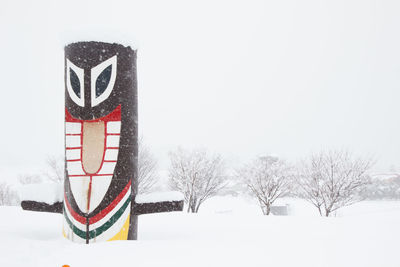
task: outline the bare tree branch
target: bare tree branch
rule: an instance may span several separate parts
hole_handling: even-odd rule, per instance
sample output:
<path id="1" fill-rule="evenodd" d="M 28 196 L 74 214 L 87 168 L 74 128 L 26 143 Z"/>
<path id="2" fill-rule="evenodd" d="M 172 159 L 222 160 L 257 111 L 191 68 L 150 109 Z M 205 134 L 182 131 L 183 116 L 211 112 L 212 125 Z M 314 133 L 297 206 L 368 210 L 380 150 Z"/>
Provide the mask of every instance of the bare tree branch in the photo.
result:
<path id="1" fill-rule="evenodd" d="M 188 207 L 187 211 L 196 213 L 204 202 L 208 199 L 214 196 L 224 187 L 226 183 L 225 167 L 221 156 L 217 155 L 208 155 L 206 151 L 200 149 L 189 151 L 178 149 L 170 153 L 170 157 L 171 165 L 169 171 L 169 185 L 171 189 L 179 191 L 183 193 L 186 204 L 187 203 Z"/>
<path id="2" fill-rule="evenodd" d="M 333 212 L 342 207 L 350 205 L 362 200 L 359 193 L 366 188 L 370 181 L 367 171 L 372 167 L 373 163 L 372 159 L 355 158 L 347 151 L 339 151 L 320 152 L 319 154 L 313 154 L 308 161 L 303 161 L 298 171 L 297 179 L 297 183 L 299 190 L 298 194 L 317 208 L 321 216 L 328 216 Z"/>
<path id="3" fill-rule="evenodd" d="M 249 164 L 245 165 L 244 167 L 237 171 L 237 177 L 244 182 L 250 191 L 250 192 L 258 201 L 261 209 L 264 215 L 270 215 L 271 207 L 275 200 L 281 197 L 287 196 L 291 191 L 291 186 L 292 172 L 290 167 L 282 160 L 276 157 L 268 156 L 259 157 Z"/>
<path id="4" fill-rule="evenodd" d="M 42 180 L 40 176 L 38 175 L 26 174 L 22 174 L 24 175 L 19 175 L 18 178 L 19 183 L 24 184 L 22 185 L 29 184 L 37 184 L 42 182 Z"/>
<path id="5" fill-rule="evenodd" d="M 62 184 L 64 180 L 65 167 L 64 163 L 65 165 L 64 157 L 48 156 L 46 160 L 46 164 L 48 168 L 43 173 L 44 176 L 50 181 Z"/>
<path id="6" fill-rule="evenodd" d="M 141 138 L 139 141 L 138 150 L 138 191 L 140 194 L 147 193 L 151 192 L 151 190 L 157 182 L 159 178 L 157 172 L 157 162 L 154 156 L 150 151 L 148 147 L 146 146 Z"/>
<path id="7" fill-rule="evenodd" d="M 10 205 L 18 205 L 20 201 L 19 198 L 17 191 L 12 189 L 12 187 L 8 184 L 4 182 L 1 182 L 0 185 L 0 206 L 5 205 L 9 206 Z"/>

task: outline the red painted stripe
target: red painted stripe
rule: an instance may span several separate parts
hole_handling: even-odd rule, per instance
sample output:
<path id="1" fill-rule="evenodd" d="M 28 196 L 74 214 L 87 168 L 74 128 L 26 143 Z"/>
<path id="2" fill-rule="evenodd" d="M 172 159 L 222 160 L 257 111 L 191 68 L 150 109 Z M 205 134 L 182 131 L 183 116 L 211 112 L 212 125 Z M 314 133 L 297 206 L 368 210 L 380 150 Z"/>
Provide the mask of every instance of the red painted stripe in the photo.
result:
<path id="1" fill-rule="evenodd" d="M 70 112 L 69 114 L 67 107 L 65 110 L 65 121 L 68 122 L 81 122 L 81 120 L 75 118 L 70 115 Z"/>
<path id="2" fill-rule="evenodd" d="M 75 118 L 69 113 L 67 107 L 65 110 L 65 121 L 68 122 L 91 122 L 106 121 L 104 122 L 113 121 L 121 121 L 121 105 L 120 105 L 114 109 L 111 113 L 103 117 L 97 119 L 91 120 L 83 120 Z"/>
<path id="3" fill-rule="evenodd" d="M 70 213 L 76 221 L 77 221 L 83 224 L 86 224 L 86 218 L 81 216 L 74 211 L 70 205 L 70 202 L 69 204 L 65 191 L 64 194 L 64 199 L 67 207 Z"/>
<path id="4" fill-rule="evenodd" d="M 119 149 L 119 147 L 106 147 L 106 149 Z"/>
<path id="5" fill-rule="evenodd" d="M 74 162 L 82 160 L 80 159 L 71 159 L 67 160 L 67 162 Z"/>
<path id="6" fill-rule="evenodd" d="M 92 187 L 92 177 L 90 177 L 89 187 L 88 192 L 88 197 L 87 195 L 88 200 L 87 204 L 87 208 L 88 212 L 90 208 L 90 203 Z"/>
<path id="7" fill-rule="evenodd" d="M 79 149 L 82 147 L 66 147 L 67 150 Z"/>
<path id="8" fill-rule="evenodd" d="M 105 217 L 111 210 L 115 208 L 128 191 L 131 185 L 131 179 L 121 192 L 113 201 L 111 204 L 94 216 L 89 219 L 89 224 L 91 224 L 95 223 Z"/>
<path id="9" fill-rule="evenodd" d="M 71 134 L 67 133 L 64 135 L 69 136 L 79 136 L 82 134 L 78 133 L 80 134 Z"/>
<path id="10" fill-rule="evenodd" d="M 83 127 L 84 123 L 82 121 L 81 126 L 81 131 L 82 135 L 80 139 L 80 144 L 82 148 L 80 152 L 80 158 L 83 159 L 83 129 L 84 131 Z M 83 173 L 84 171 L 86 175 L 87 173 L 84 168 L 83 161 L 81 161 L 81 167 L 83 171 Z"/>
<path id="11" fill-rule="evenodd" d="M 121 136 L 120 135 L 119 133 L 107 133 L 107 135 L 117 136 Z"/>

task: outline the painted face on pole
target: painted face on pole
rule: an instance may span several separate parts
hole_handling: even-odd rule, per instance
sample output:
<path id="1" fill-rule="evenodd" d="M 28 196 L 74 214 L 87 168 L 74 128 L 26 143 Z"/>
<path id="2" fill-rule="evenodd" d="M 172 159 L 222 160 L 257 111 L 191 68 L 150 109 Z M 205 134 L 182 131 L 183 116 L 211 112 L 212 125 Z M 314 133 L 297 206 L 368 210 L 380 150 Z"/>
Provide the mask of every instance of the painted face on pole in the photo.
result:
<path id="1" fill-rule="evenodd" d="M 65 173 L 63 211 L 64 215 L 63 234 L 69 239 L 75 242 L 90 243 L 100 241 L 136 239 L 137 216 L 131 216 L 132 200 L 136 194 L 137 188 L 137 88 L 136 65 L 136 51 L 123 45 L 98 42 L 77 42 L 65 46 Z"/>

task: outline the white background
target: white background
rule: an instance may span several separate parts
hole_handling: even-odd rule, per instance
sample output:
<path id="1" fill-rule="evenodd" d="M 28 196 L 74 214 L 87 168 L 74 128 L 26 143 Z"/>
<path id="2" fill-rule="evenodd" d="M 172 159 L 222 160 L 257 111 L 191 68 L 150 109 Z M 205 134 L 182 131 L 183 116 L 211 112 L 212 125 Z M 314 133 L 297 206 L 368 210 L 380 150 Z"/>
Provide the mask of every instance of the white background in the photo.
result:
<path id="1" fill-rule="evenodd" d="M 393 165 L 399 165 L 400 143 L 399 105 L 400 69 L 399 1 L 374 0 L 232 1 L 103 1 L 1 1 L 0 14 L 0 109 L 1 115 L 0 162 L 0 179 L 15 179 L 16 174 L 41 169 L 47 155 L 62 155 L 64 118 L 63 46 L 70 40 L 90 36 L 119 32 L 135 38 L 138 49 L 139 104 L 140 132 L 161 162 L 161 169 L 168 167 L 168 151 L 179 145 L 186 147 L 202 146 L 223 154 L 233 166 L 260 154 L 274 153 L 294 161 L 316 150 L 330 148 L 345 148 L 362 155 L 372 155 L 378 159 L 376 171 L 386 171 Z"/>

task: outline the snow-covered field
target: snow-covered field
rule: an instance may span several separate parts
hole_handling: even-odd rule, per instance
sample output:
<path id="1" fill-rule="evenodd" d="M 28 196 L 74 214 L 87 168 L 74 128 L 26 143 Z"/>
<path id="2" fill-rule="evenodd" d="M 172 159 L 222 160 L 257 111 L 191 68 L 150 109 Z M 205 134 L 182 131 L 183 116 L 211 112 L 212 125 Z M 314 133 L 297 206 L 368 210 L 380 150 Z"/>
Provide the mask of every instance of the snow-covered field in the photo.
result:
<path id="1" fill-rule="evenodd" d="M 139 220 L 139 241 L 118 241 L 87 245 L 75 244 L 63 238 L 61 232 L 61 215 L 23 211 L 17 207 L 0 207 L 0 266 L 29 266 L 52 267 L 67 264 L 72 267 L 85 266 L 107 267 L 116 266 L 231 266 L 319 266 L 361 267 L 372 266 L 400 266 L 399 242 L 400 238 L 400 202 L 396 201 L 362 202 L 344 209 L 333 218 L 322 218 L 316 215 L 314 210 L 303 201 L 290 199 L 282 200 L 280 204 L 290 204 L 290 216 L 263 216 L 256 205 L 245 198 L 233 197 L 217 197 L 205 203 L 199 214 L 173 213 L 142 215 Z"/>

